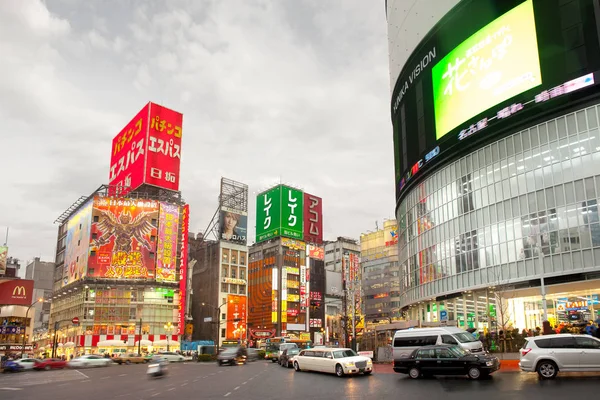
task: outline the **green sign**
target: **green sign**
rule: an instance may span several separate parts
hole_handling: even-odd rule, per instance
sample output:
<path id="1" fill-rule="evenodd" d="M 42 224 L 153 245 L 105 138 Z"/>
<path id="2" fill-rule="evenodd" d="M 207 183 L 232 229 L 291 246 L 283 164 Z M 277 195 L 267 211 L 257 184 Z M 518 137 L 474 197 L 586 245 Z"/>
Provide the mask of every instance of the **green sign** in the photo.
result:
<path id="1" fill-rule="evenodd" d="M 256 205 L 256 242 L 262 242 L 280 236 L 301 240 L 303 239 L 303 203 L 304 193 L 300 190 L 287 187 L 287 186 L 280 185 L 258 195 Z"/>
<path id="2" fill-rule="evenodd" d="M 432 68 L 432 72 L 436 133 L 437 140 L 453 129 L 491 107 L 537 86 L 542 83 L 533 7 L 532 0 L 528 0 L 494 20 L 457 46 Z"/>
<path id="3" fill-rule="evenodd" d="M 257 221 L 256 222 L 256 243 L 261 242 L 280 235 L 281 229 L 281 185 L 261 194 L 257 197 L 256 208 Z"/>
<path id="4" fill-rule="evenodd" d="M 282 194 L 282 216 L 281 235 L 287 237 L 302 240 L 303 238 L 303 193 L 302 191 L 284 186 L 282 186 L 281 196 Z"/>

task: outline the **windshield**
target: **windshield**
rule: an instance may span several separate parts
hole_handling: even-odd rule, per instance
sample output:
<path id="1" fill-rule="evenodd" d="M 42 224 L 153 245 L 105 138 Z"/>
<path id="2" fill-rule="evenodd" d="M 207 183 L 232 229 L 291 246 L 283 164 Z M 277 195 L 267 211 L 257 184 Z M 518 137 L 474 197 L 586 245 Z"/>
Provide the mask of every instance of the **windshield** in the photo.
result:
<path id="1" fill-rule="evenodd" d="M 341 358 L 348 357 L 352 357 L 357 355 L 353 350 L 349 349 L 345 350 L 335 351 L 332 353 L 334 354 L 334 358 Z"/>
<path id="2" fill-rule="evenodd" d="M 300 350 L 296 348 L 292 348 L 294 349 L 288 349 L 287 352 L 288 355 L 293 355 L 298 354 Z"/>
<path id="3" fill-rule="evenodd" d="M 475 342 L 476 340 L 472 334 L 466 332 L 462 332 L 460 333 L 454 333 L 453 336 L 457 338 L 459 342 L 464 343 L 466 343 Z"/>
<path id="4" fill-rule="evenodd" d="M 229 348 L 225 349 L 222 353 L 222 354 L 226 354 L 237 353 L 237 348 Z"/>
<path id="5" fill-rule="evenodd" d="M 462 357 L 470 354 L 470 353 L 459 346 L 451 346 L 453 347 L 449 347 L 449 349 L 452 353 L 458 357 Z"/>

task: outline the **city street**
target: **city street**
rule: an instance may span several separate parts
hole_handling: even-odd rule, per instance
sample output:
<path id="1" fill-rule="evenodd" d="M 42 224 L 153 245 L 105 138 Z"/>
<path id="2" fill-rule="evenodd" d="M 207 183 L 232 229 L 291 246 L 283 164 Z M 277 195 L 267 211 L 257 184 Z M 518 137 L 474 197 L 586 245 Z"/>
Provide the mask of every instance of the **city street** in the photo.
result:
<path id="1" fill-rule="evenodd" d="M 6 374 L 0 376 L 0 396 L 1 400 L 30 399 L 90 400 L 123 399 L 241 399 L 255 400 L 274 399 L 355 399 L 362 398 L 397 399 L 401 393 L 404 398 L 429 400 L 441 396 L 450 399 L 480 398 L 488 400 L 497 399 L 525 399 L 529 400 L 568 397 L 576 393 L 578 397 L 594 397 L 597 392 L 599 374 L 564 374 L 553 381 L 539 381 L 536 374 L 522 374 L 518 372 L 501 372 L 484 381 L 473 381 L 460 377 L 443 377 L 421 380 L 411 380 L 404 375 L 395 374 L 388 368 L 378 368 L 373 375 L 338 378 L 333 375 L 286 370 L 273 363 L 256 362 L 245 366 L 219 367 L 212 363 L 190 363 L 171 365 L 169 376 L 161 379 L 148 379 L 145 374 L 146 365 L 112 366 L 106 368 Z"/>

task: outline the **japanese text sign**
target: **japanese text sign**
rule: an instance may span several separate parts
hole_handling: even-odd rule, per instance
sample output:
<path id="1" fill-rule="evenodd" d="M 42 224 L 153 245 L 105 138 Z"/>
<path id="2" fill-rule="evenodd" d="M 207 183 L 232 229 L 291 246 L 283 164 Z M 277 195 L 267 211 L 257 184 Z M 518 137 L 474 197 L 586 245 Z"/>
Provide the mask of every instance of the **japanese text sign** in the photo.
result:
<path id="1" fill-rule="evenodd" d="M 268 191 L 258 195 L 256 205 L 256 213 L 257 217 L 256 226 L 256 242 L 264 241 L 280 235 L 281 227 L 281 187 L 279 186 Z"/>
<path id="2" fill-rule="evenodd" d="M 186 307 L 186 298 L 188 258 L 189 221 L 189 205 L 187 204 L 181 208 L 181 243 L 179 285 L 178 323 L 178 334 L 183 335 L 184 331 Z"/>
<path id="3" fill-rule="evenodd" d="M 243 340 L 246 336 L 246 329 L 247 313 L 246 296 L 236 295 L 227 295 L 227 324 L 226 335 L 227 339 Z"/>
<path id="4" fill-rule="evenodd" d="M 282 216 L 281 220 L 282 224 L 281 235 L 292 238 L 303 240 L 303 207 L 304 199 L 302 191 L 284 186 L 282 186 L 281 196 L 282 198 Z"/>
<path id="5" fill-rule="evenodd" d="M 160 202 L 160 208 L 158 233 L 156 276 L 157 281 L 176 282 L 177 243 L 179 220 L 179 206 Z"/>
<path id="6" fill-rule="evenodd" d="M 304 192 L 304 241 L 308 243 L 322 244 L 323 240 L 322 202 L 321 198 Z"/>

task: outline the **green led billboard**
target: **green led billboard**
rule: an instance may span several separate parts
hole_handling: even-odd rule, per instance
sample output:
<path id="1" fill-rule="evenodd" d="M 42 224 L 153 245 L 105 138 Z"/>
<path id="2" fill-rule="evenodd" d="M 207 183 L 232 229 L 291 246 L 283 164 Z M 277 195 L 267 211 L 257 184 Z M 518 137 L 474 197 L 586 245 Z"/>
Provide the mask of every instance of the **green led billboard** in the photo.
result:
<path id="1" fill-rule="evenodd" d="M 466 121 L 497 104 L 532 88 L 541 85 L 542 81 L 532 0 L 528 0 L 502 15 L 471 36 L 451 51 L 432 68 L 432 80 L 434 100 L 436 135 L 438 140 L 450 131 Z"/>
<path id="2" fill-rule="evenodd" d="M 258 195 L 256 205 L 256 242 L 262 242 L 280 236 L 303 240 L 304 208 L 304 194 L 302 191 L 282 185 L 280 185 Z"/>

